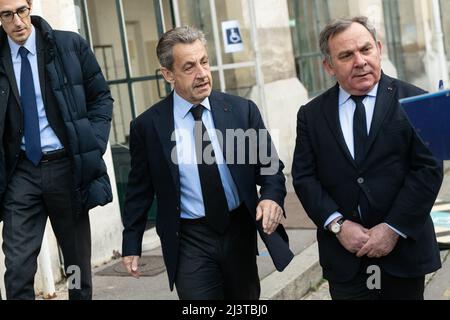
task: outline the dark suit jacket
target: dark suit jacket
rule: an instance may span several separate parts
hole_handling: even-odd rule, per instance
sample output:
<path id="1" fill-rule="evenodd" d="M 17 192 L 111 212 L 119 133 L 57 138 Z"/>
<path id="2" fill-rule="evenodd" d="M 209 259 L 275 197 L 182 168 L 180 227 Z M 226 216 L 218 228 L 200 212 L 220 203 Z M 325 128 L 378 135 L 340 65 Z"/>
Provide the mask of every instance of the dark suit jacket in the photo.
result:
<path id="1" fill-rule="evenodd" d="M 109 135 L 113 101 L 109 89 L 98 64 L 86 41 L 77 34 L 72 32 L 53 30 L 45 20 L 37 16 L 32 16 L 31 20 L 36 30 L 36 43 L 40 85 L 48 122 L 59 139 L 69 153 L 73 166 L 74 194 L 76 214 L 86 213 L 90 209 L 98 205 L 104 205 L 112 201 L 112 194 L 106 167 L 102 157 L 106 149 Z M 15 77 L 7 35 L 0 26 L 0 133 L 3 139 L 0 149 L 0 198 L 6 185 L 13 174 L 19 158 L 20 147 L 23 134 L 23 116 L 18 87 Z"/>
<path id="2" fill-rule="evenodd" d="M 180 213 L 180 186 L 178 166 L 170 159 L 176 144 L 171 138 L 174 131 L 173 94 L 170 94 L 167 98 L 155 105 L 131 122 L 130 137 L 131 169 L 129 176 L 123 219 L 124 226 L 123 237 L 123 256 L 140 255 L 142 239 L 146 224 L 147 213 L 156 194 L 157 204 L 156 229 L 161 241 L 164 258 L 168 273 L 170 287 L 173 288 L 176 271 L 179 241 L 178 237 Z M 268 199 L 275 200 L 282 208 L 286 194 L 285 185 L 285 179 L 282 171 L 284 167 L 274 149 L 270 157 L 280 165 L 275 175 L 261 175 L 261 169 L 266 166 L 259 162 L 255 164 L 227 164 L 237 187 L 241 201 L 245 204 L 248 210 L 255 218 L 258 199 L 256 185 L 261 185 L 259 200 Z M 216 129 L 221 131 L 226 139 L 226 129 L 265 129 L 261 116 L 257 107 L 253 102 L 238 97 L 212 91 L 209 97 Z M 261 236 L 267 247 L 278 270 L 282 270 L 292 260 L 293 255 L 288 246 L 288 238 L 284 228 L 280 225 L 275 233 L 269 236 L 262 232 L 260 222 L 257 226 Z M 267 142 L 270 147 L 271 143 L 269 136 Z M 225 138 L 224 145 L 228 142 Z"/>
<path id="3" fill-rule="evenodd" d="M 363 226 L 370 228 L 384 221 L 407 236 L 407 240 L 401 237 L 393 251 L 388 256 L 378 259 L 383 268 L 392 275 L 402 277 L 417 277 L 434 271 L 440 267 L 440 258 L 432 221 L 429 214 L 439 191 L 443 179 L 442 164 L 435 159 L 411 126 L 403 110 L 399 105 L 398 99 L 421 94 L 423 91 L 411 85 L 389 77 L 383 74 L 379 84 L 374 114 L 370 130 L 365 158 L 359 168 L 347 148 L 340 126 L 338 106 L 339 85 L 337 85 L 304 106 L 298 111 L 297 135 L 292 172 L 295 190 L 309 216 L 318 227 L 317 234 L 321 263 L 325 278 L 333 281 L 342 282 L 349 280 L 356 274 L 360 265 L 360 259 L 344 249 L 332 233 L 324 229 L 325 222 L 333 212 L 338 211 L 347 219 L 360 222 L 357 210 L 360 193 L 366 204 L 366 210 L 362 213 Z"/>
<path id="4" fill-rule="evenodd" d="M 2 30 L 0 50 L 0 88 L 1 92 L 0 99 L 0 134 L 3 138 L 3 143 L 1 144 L 0 177 L 0 198 L 5 190 L 7 182 L 12 175 L 17 161 L 23 135 L 23 116 L 18 88 L 15 77 L 11 56 L 10 48 L 6 36 Z M 54 97 L 51 92 L 49 80 L 46 75 L 45 62 L 48 58 L 46 53 L 44 41 L 40 32 L 36 32 L 36 44 L 41 91 L 47 118 L 53 130 L 64 146 L 68 145 L 64 124 L 61 115 Z"/>
<path id="5" fill-rule="evenodd" d="M 8 107 L 6 112 L 5 131 L 5 138 L 4 138 L 6 153 L 6 162 L 8 177 L 12 176 L 17 160 L 16 156 L 20 149 L 21 142 L 23 135 L 23 115 L 18 88 L 19 84 L 17 84 L 12 63 L 10 49 L 7 39 L 5 36 L 4 43 L 1 47 L 0 57 L 4 67 L 5 72 L 10 84 L 11 91 L 12 91 L 7 103 Z M 61 114 L 51 90 L 47 90 L 51 85 L 46 74 L 45 65 L 45 61 L 48 60 L 44 41 L 40 32 L 36 32 L 36 44 L 40 83 L 44 105 L 48 121 L 57 136 L 63 145 L 67 148 L 68 144 L 64 124 Z"/>

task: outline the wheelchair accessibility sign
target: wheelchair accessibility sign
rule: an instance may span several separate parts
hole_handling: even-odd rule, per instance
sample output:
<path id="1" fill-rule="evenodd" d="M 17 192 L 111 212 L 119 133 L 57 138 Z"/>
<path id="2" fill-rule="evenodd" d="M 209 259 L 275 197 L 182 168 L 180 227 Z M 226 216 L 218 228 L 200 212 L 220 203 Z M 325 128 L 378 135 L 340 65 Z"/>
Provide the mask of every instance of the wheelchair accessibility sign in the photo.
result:
<path id="1" fill-rule="evenodd" d="M 239 52 L 244 50 L 243 42 L 240 31 L 239 22 L 235 20 L 231 21 L 226 21 L 222 22 L 222 27 L 224 43 L 225 52 L 230 53 Z"/>

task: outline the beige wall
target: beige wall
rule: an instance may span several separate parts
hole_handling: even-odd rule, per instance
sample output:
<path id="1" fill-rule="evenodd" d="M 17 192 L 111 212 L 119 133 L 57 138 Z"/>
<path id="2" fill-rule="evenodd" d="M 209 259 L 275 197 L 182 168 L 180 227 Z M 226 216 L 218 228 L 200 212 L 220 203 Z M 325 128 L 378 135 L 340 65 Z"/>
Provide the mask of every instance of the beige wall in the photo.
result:
<path id="1" fill-rule="evenodd" d="M 77 31 L 77 25 L 75 17 L 75 9 L 73 4 L 73 0 L 42 0 L 40 1 L 34 1 L 34 6 L 38 6 L 40 10 L 38 14 L 44 17 L 52 26 L 62 30 Z"/>
<path id="2" fill-rule="evenodd" d="M 289 24 L 288 4 L 286 0 L 269 0 L 261 1 L 255 0 L 256 22 L 262 62 L 262 69 L 264 80 L 265 105 L 266 125 L 270 130 L 281 159 L 286 167 L 283 173 L 290 174 L 292 165 L 292 157 L 295 145 L 296 125 L 296 115 L 300 106 L 308 101 L 308 94 L 305 88 L 298 79 L 296 74 L 292 41 Z"/>
<path id="3" fill-rule="evenodd" d="M 256 18 L 260 48 L 263 66 L 264 82 L 269 83 L 279 80 L 288 79 L 296 76 L 291 36 L 289 26 L 289 20 L 288 9 L 286 0 L 270 0 L 260 1 L 256 0 L 255 3 Z"/>
<path id="4" fill-rule="evenodd" d="M 442 19 L 443 28 L 444 36 L 444 41 L 446 48 L 447 57 L 450 62 L 450 9 L 450 1 L 448 0 L 442 0 L 440 1 L 441 7 L 441 12 L 447 13 L 441 15 Z"/>
<path id="5" fill-rule="evenodd" d="M 348 16 L 351 14 L 348 0 L 330 0 L 332 1 L 328 1 L 329 10 L 331 18 L 335 18 Z"/>

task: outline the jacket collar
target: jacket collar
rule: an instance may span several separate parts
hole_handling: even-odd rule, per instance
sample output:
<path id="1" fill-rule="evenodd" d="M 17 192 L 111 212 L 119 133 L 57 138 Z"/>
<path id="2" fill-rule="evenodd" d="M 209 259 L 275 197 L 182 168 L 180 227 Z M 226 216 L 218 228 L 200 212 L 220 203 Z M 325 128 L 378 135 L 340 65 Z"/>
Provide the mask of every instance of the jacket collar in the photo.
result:
<path id="1" fill-rule="evenodd" d="M 378 84 L 378 88 L 374 112 L 366 148 L 366 155 L 368 154 L 375 141 L 378 134 L 389 111 L 392 107 L 395 101 L 396 91 L 396 87 L 394 84 L 394 79 L 391 78 L 382 73 L 381 78 Z M 356 163 L 351 155 L 344 138 L 340 124 L 339 115 L 339 86 L 337 83 L 335 86 L 323 94 L 323 99 L 325 102 L 323 105 L 323 112 L 331 130 L 346 158 L 356 167 Z"/>
<path id="2" fill-rule="evenodd" d="M 3 69 L 7 77 L 10 84 L 11 90 L 19 106 L 20 104 L 20 97 L 15 77 L 14 70 L 11 57 L 11 53 L 9 45 L 6 34 L 1 26 L 0 28 L 0 60 L 2 65 L 2 69 Z"/>
<path id="3" fill-rule="evenodd" d="M 172 157 L 177 155 L 176 148 L 176 143 L 174 133 L 175 128 L 174 121 L 174 116 L 173 91 L 166 98 L 154 106 L 157 117 L 154 121 L 154 125 L 160 141 L 166 161 L 168 165 L 177 193 L 177 199 L 180 199 L 180 182 L 178 165 L 172 160 Z"/>
<path id="4" fill-rule="evenodd" d="M 45 63 L 48 62 L 47 58 L 53 58 L 54 54 L 54 42 L 53 31 L 49 24 L 42 18 L 38 16 L 31 16 L 31 21 L 34 28 L 33 32 L 35 36 L 35 46 L 38 57 L 38 63 L 40 83 L 42 92 L 45 93 Z M 0 72 L 4 71 L 4 72 L 8 78 L 13 94 L 17 101 L 18 105 L 20 105 L 20 97 L 18 89 L 18 84 L 16 83 L 14 71 L 11 58 L 11 49 L 9 44 L 8 37 L 2 26 L 0 26 L 0 62 L 1 60 Z M 42 95 L 45 101 L 45 94 Z"/>
<path id="5" fill-rule="evenodd" d="M 176 156 L 176 144 L 175 137 L 173 136 L 175 128 L 174 121 L 174 92 L 172 91 L 166 98 L 154 106 L 157 117 L 154 123 L 158 136 L 162 146 L 164 155 L 168 164 L 168 165 L 179 196 L 180 192 L 180 185 L 178 165 L 172 161 L 172 156 Z M 213 90 L 209 98 L 209 102 L 215 126 L 216 129 L 222 132 L 223 138 L 223 142 L 226 146 L 226 129 L 232 128 L 232 107 L 223 100 L 223 95 Z M 223 144 L 221 144 L 222 151 L 224 152 Z M 226 157 L 225 152 L 223 157 Z"/>
<path id="6" fill-rule="evenodd" d="M 329 127 L 342 151 L 347 159 L 356 167 L 356 164 L 346 144 L 340 123 L 339 116 L 339 84 L 336 85 L 324 93 L 322 98 L 324 102 L 322 105 L 322 111 L 328 123 Z"/>
<path id="7" fill-rule="evenodd" d="M 379 84 L 376 102 L 375 104 L 374 113 L 371 126 L 366 148 L 366 153 L 369 152 L 390 110 L 392 110 L 396 102 L 397 88 L 394 79 L 389 77 L 382 73 L 382 75 Z"/>

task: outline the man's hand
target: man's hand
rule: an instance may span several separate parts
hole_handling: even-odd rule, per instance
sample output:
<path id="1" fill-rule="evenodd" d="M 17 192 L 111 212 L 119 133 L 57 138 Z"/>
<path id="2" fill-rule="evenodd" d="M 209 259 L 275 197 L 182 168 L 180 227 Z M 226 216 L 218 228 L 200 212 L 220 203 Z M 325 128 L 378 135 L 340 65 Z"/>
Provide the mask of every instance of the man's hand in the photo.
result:
<path id="1" fill-rule="evenodd" d="M 262 224 L 264 232 L 270 235 L 274 232 L 281 221 L 283 217 L 283 211 L 281 207 L 274 201 L 270 200 L 262 200 L 258 205 L 256 211 L 256 221 L 262 220 Z"/>
<path id="2" fill-rule="evenodd" d="M 399 235 L 395 232 L 385 223 L 382 223 L 369 230 L 370 239 L 367 242 L 362 249 L 358 251 L 357 256 L 360 257 L 366 255 L 370 258 L 379 258 L 388 255 L 394 248 L 398 241 Z"/>
<path id="3" fill-rule="evenodd" d="M 122 257 L 122 262 L 126 269 L 128 273 L 132 276 L 136 278 L 139 278 L 141 274 L 138 269 L 139 256 L 124 256 L 126 257 Z"/>
<path id="4" fill-rule="evenodd" d="M 355 253 L 362 249 L 369 239 L 369 233 L 368 235 L 369 230 L 360 225 L 349 220 L 345 220 L 341 227 L 341 231 L 336 236 L 339 241 L 344 248 L 351 253 Z"/>

